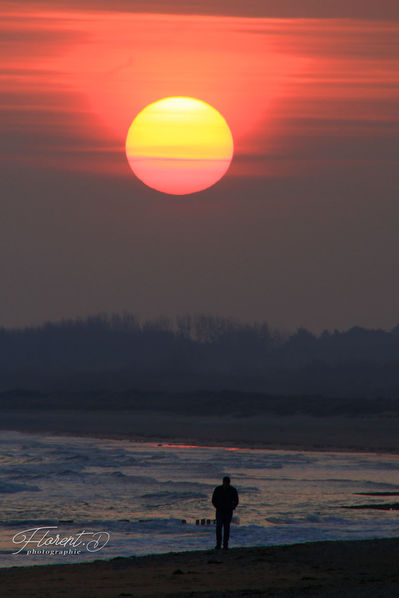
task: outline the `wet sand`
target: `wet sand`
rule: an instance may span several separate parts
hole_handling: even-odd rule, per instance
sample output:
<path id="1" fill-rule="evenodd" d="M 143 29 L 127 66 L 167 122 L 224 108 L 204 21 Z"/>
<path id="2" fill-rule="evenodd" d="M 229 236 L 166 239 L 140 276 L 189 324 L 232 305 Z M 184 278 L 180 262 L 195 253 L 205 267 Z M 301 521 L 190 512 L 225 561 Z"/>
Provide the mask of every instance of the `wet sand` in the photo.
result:
<path id="1" fill-rule="evenodd" d="M 302 414 L 294 415 L 259 414 L 248 416 L 229 414 L 224 416 L 208 415 L 191 415 L 150 411 L 126 410 L 57 410 L 13 411 L 2 410 L 0 414 L 0 429 L 52 434 L 83 435 L 95 437 L 173 443 L 234 446 L 240 447 L 297 450 L 373 452 L 399 453 L 398 418 L 387 415 L 350 417 L 340 416 L 316 417 Z"/>
<path id="2" fill-rule="evenodd" d="M 153 598 L 223 598 L 295 598 L 306 597 L 333 598 L 399 598 L 399 538 L 378 540 L 310 543 L 287 546 L 234 549 L 227 551 L 210 551 L 175 553 L 142 557 L 118 558 L 112 560 L 74 565 L 54 565 L 0 569 L 0 585 L 2 598 L 53 598 L 59 596 L 72 596 L 76 598 L 114 598 L 118 597 Z"/>

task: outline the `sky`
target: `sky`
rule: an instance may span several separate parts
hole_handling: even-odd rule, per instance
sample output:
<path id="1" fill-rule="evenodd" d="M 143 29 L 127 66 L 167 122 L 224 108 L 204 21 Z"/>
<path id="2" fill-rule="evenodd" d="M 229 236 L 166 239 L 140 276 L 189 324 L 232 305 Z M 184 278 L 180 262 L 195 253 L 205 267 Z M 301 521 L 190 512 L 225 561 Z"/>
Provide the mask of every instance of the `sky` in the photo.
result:
<path id="1" fill-rule="evenodd" d="M 397 1 L 259 0 L 248 1 L 152 2 L 81 0 L 77 2 L 0 2 L 0 144 L 1 168 L 0 227 L 0 326 L 25 326 L 65 318 L 129 311 L 143 318 L 199 312 L 237 318 L 243 321 L 266 320 L 272 326 L 291 331 L 303 326 L 315 332 L 357 326 L 391 328 L 399 322 L 398 232 L 399 82 L 399 5 Z M 143 185 L 131 172 L 124 151 L 126 134 L 133 119 L 148 104 L 168 96 L 188 96 L 201 99 L 219 110 L 231 128 L 235 151 L 229 171 L 217 185 L 199 193 L 182 196 L 165 195 Z"/>

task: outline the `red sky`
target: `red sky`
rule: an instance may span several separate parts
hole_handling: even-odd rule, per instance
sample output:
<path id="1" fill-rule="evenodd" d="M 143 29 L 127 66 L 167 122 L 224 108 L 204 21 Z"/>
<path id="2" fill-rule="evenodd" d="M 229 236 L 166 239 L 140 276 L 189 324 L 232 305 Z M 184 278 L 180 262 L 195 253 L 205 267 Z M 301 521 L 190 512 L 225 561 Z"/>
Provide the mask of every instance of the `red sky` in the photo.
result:
<path id="1" fill-rule="evenodd" d="M 4 174 L 0 267 L 6 292 L 0 301 L 3 325 L 17 325 L 101 311 L 129 310 L 144 316 L 198 311 L 269 320 L 271 324 L 291 328 L 302 325 L 315 329 L 356 325 L 391 327 L 398 322 L 397 238 L 399 51 L 399 7 L 394 2 L 338 2 L 162 3 L 134 4 L 121 1 L 111 4 L 92 1 L 74 3 L 1 2 L 0 150 Z M 196 197 L 176 200 L 148 190 L 130 174 L 123 151 L 126 131 L 137 112 L 149 103 L 171 94 L 197 97 L 218 108 L 230 125 L 237 149 L 230 172 L 220 184 Z"/>

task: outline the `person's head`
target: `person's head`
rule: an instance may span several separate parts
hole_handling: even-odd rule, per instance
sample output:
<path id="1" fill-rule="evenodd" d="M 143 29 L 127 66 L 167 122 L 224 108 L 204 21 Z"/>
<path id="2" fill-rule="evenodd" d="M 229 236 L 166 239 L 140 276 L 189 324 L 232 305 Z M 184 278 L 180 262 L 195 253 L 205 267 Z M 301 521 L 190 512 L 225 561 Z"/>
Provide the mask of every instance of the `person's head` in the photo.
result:
<path id="1" fill-rule="evenodd" d="M 224 476 L 223 479 L 223 486 L 226 487 L 230 485 L 230 477 L 228 476 Z"/>

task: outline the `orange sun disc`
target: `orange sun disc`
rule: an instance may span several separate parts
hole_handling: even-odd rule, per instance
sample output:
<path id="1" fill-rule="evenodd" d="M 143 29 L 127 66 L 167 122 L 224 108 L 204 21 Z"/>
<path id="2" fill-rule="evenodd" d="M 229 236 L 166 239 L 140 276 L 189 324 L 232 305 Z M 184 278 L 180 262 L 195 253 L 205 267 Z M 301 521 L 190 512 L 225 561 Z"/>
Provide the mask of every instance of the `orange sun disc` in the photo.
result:
<path id="1" fill-rule="evenodd" d="M 222 178 L 229 168 L 233 155 L 233 139 L 229 126 L 221 114 L 209 104 L 197 99 L 185 97 L 171 97 L 154 102 L 143 109 L 132 122 L 126 138 L 126 153 L 129 164 L 135 175 L 147 186 L 167 194 L 182 195 L 201 191 L 213 185 Z"/>

